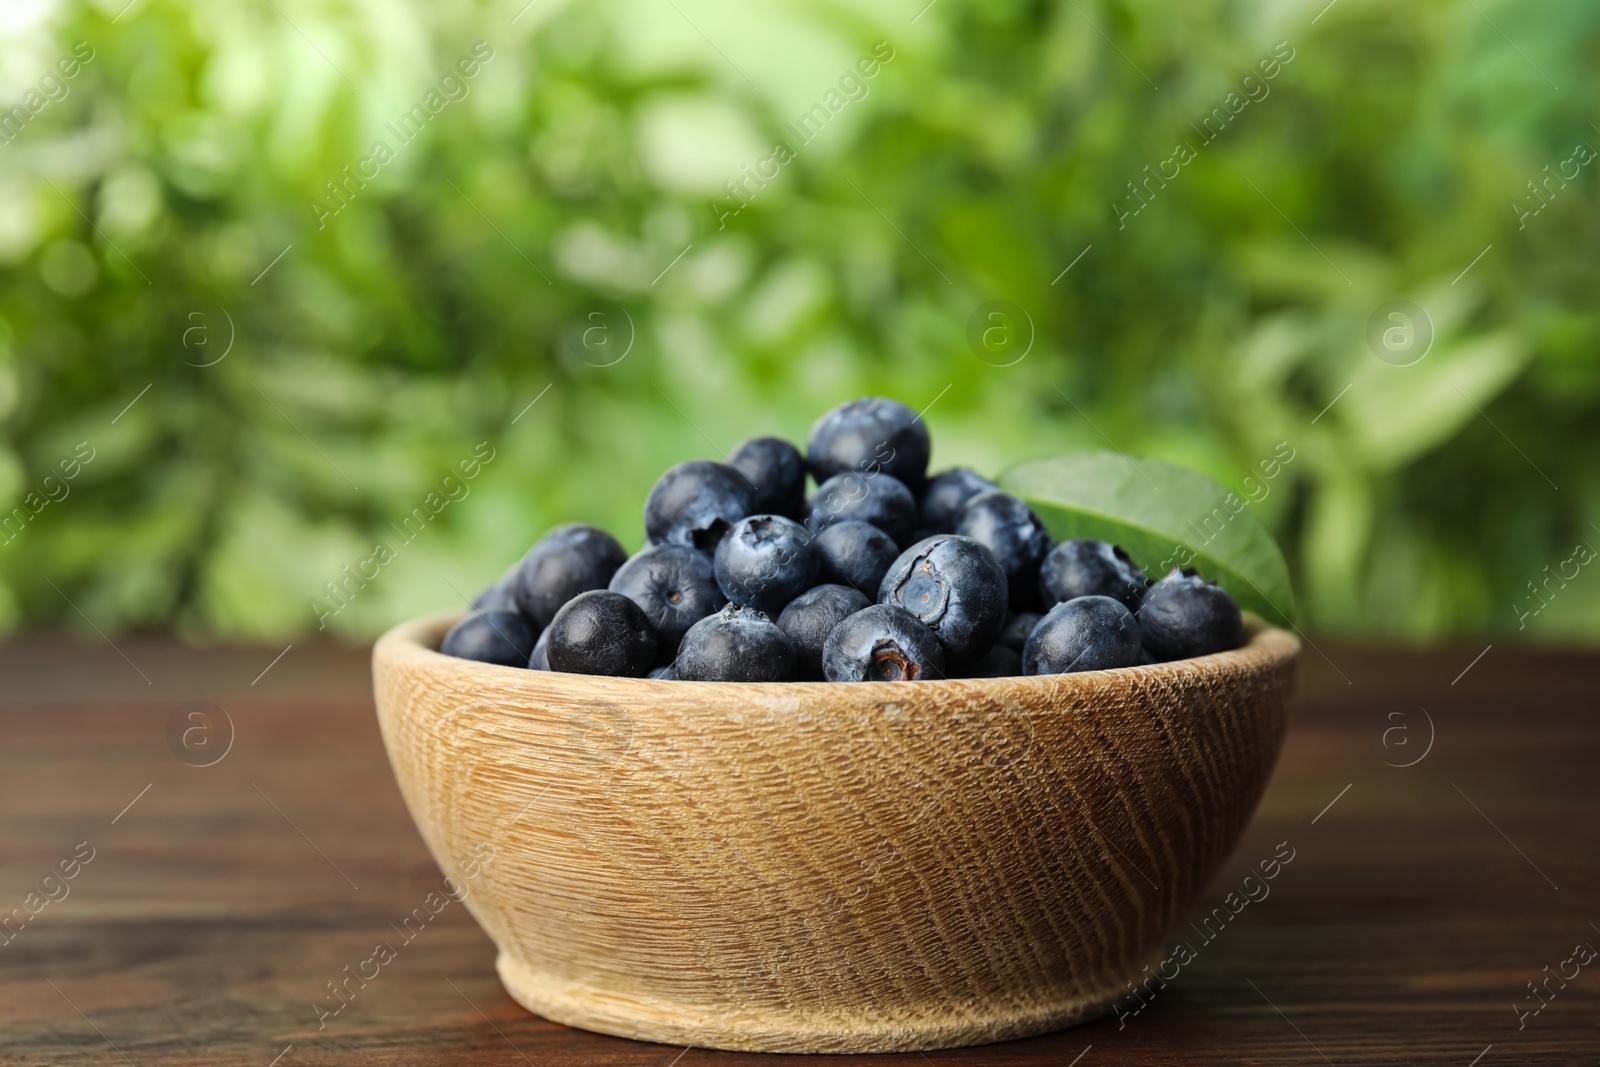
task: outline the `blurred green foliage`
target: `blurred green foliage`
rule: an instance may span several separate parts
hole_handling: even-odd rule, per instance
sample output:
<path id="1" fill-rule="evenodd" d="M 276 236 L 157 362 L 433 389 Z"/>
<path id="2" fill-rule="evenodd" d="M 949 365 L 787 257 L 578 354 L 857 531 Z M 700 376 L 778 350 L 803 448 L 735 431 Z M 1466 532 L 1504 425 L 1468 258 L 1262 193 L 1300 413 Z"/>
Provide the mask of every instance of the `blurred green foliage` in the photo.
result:
<path id="1" fill-rule="evenodd" d="M 1600 575 L 1546 582 L 1580 542 L 1600 545 L 1600 382 L 1595 162 L 1530 192 L 1596 130 L 1600 7 L 1491 0 L 1184 2 L 949 0 L 861 4 L 412 0 L 28 1 L 0 14 L 3 96 L 26 112 L 0 145 L 0 504 L 53 499 L 0 543 L 0 619 L 7 625 L 177 629 L 193 637 L 282 638 L 317 628 L 310 602 L 384 540 L 395 556 L 328 626 L 367 635 L 413 613 L 459 605 L 556 521 L 593 521 L 638 545 L 642 496 L 661 468 L 766 431 L 801 438 L 814 415 L 852 394 L 884 393 L 928 409 L 937 464 L 986 468 L 1075 449 L 1112 447 L 1192 465 L 1236 488 L 1284 441 L 1295 454 L 1254 508 L 1284 540 L 1308 629 L 1422 640 L 1478 631 L 1566 641 L 1600 636 Z M 1378 361 L 1366 341 L 1373 311 L 1394 298 L 1416 302 L 1434 325 L 1427 356 L 1405 367 Z M 483 441 L 495 457 L 409 542 L 395 530 Z M 81 41 L 94 53 L 70 80 L 40 81 Z M 417 104 L 429 120 L 409 141 L 389 128 Z M 816 104 L 829 121 L 807 141 L 789 129 Z M 493 55 L 468 79 L 457 66 L 481 40 Z M 1010 301 L 1026 316 L 977 317 L 986 301 Z M 61 479 L 82 442 L 94 459 Z M 891 53 L 868 80 L 856 65 Z"/>

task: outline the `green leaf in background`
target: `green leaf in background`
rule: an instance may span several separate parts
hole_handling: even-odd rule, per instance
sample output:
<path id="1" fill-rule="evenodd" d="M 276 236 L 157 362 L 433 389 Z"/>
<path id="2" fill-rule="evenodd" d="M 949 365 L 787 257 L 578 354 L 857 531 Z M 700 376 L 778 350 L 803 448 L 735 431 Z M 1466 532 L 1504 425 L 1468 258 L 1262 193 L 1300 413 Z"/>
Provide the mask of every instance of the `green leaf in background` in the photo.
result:
<path id="1" fill-rule="evenodd" d="M 1132 457 L 1096 450 L 1014 465 L 1000 476 L 999 485 L 1027 500 L 1056 539 L 1096 538 L 1120 545 L 1156 580 L 1173 566 L 1193 566 L 1228 590 L 1242 607 L 1284 626 L 1292 623 L 1294 600 L 1285 559 L 1272 536 L 1254 515 L 1244 496 L 1193 470 L 1153 459 Z"/>

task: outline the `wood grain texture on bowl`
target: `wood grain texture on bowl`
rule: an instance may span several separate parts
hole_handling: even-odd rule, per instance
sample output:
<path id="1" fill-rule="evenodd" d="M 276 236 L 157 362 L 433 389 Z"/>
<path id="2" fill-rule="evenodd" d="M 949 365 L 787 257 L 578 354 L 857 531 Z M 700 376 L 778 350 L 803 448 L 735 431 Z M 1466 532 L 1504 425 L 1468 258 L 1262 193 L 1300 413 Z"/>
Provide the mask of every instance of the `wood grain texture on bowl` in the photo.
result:
<path id="1" fill-rule="evenodd" d="M 1163 938 L 1235 845 L 1262 792 L 1280 749 L 1299 642 L 1252 619 L 1241 649 L 1177 663 L 1071 675 L 941 682 L 760 684 L 665 682 L 534 672 L 453 659 L 434 652 L 452 615 L 403 624 L 380 639 L 374 653 L 376 700 L 385 745 L 410 811 L 432 852 L 499 949 L 498 972 L 511 995 L 534 1012 L 573 1026 L 652 1041 L 738 1050 L 848 1052 L 930 1049 L 1003 1040 L 1057 1029 L 1102 1014 L 1161 953 Z"/>

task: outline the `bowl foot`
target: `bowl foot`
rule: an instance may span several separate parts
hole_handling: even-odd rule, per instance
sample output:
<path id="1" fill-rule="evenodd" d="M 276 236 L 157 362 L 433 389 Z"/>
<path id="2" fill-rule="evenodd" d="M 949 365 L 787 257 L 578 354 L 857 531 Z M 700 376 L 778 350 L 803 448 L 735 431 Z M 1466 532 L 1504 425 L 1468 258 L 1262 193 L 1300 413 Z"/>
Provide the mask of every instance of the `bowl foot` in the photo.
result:
<path id="1" fill-rule="evenodd" d="M 1012 1010 L 998 1004 L 989 1010 L 937 1003 L 923 1010 L 888 1015 L 868 1009 L 856 1012 L 840 1009 L 788 1010 L 665 1001 L 583 985 L 541 973 L 502 951 L 497 958 L 497 971 L 510 996 L 533 1013 L 568 1026 L 637 1040 L 721 1050 L 796 1053 L 865 1053 L 943 1049 L 1012 1040 L 1066 1028 L 1103 1017 L 1127 990 L 1123 982 L 1114 983 L 1102 994 Z"/>

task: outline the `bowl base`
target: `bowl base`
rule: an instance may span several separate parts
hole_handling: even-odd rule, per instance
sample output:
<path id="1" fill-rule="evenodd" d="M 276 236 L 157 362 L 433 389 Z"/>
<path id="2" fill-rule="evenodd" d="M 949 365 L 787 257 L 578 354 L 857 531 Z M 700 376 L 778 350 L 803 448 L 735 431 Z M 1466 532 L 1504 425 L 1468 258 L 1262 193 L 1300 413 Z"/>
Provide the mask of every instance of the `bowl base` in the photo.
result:
<path id="1" fill-rule="evenodd" d="M 788 1053 L 864 1053 L 926 1051 L 1014 1040 L 1067 1028 L 1100 1018 L 1126 993 L 1126 984 L 1117 981 L 1102 994 L 1029 1007 L 1012 1013 L 969 1014 L 956 1005 L 934 1005 L 922 1012 L 887 1017 L 867 1011 L 746 1009 L 668 1002 L 604 990 L 540 973 L 502 951 L 495 966 L 510 997 L 534 1013 L 567 1026 L 637 1040 L 710 1049 Z"/>

